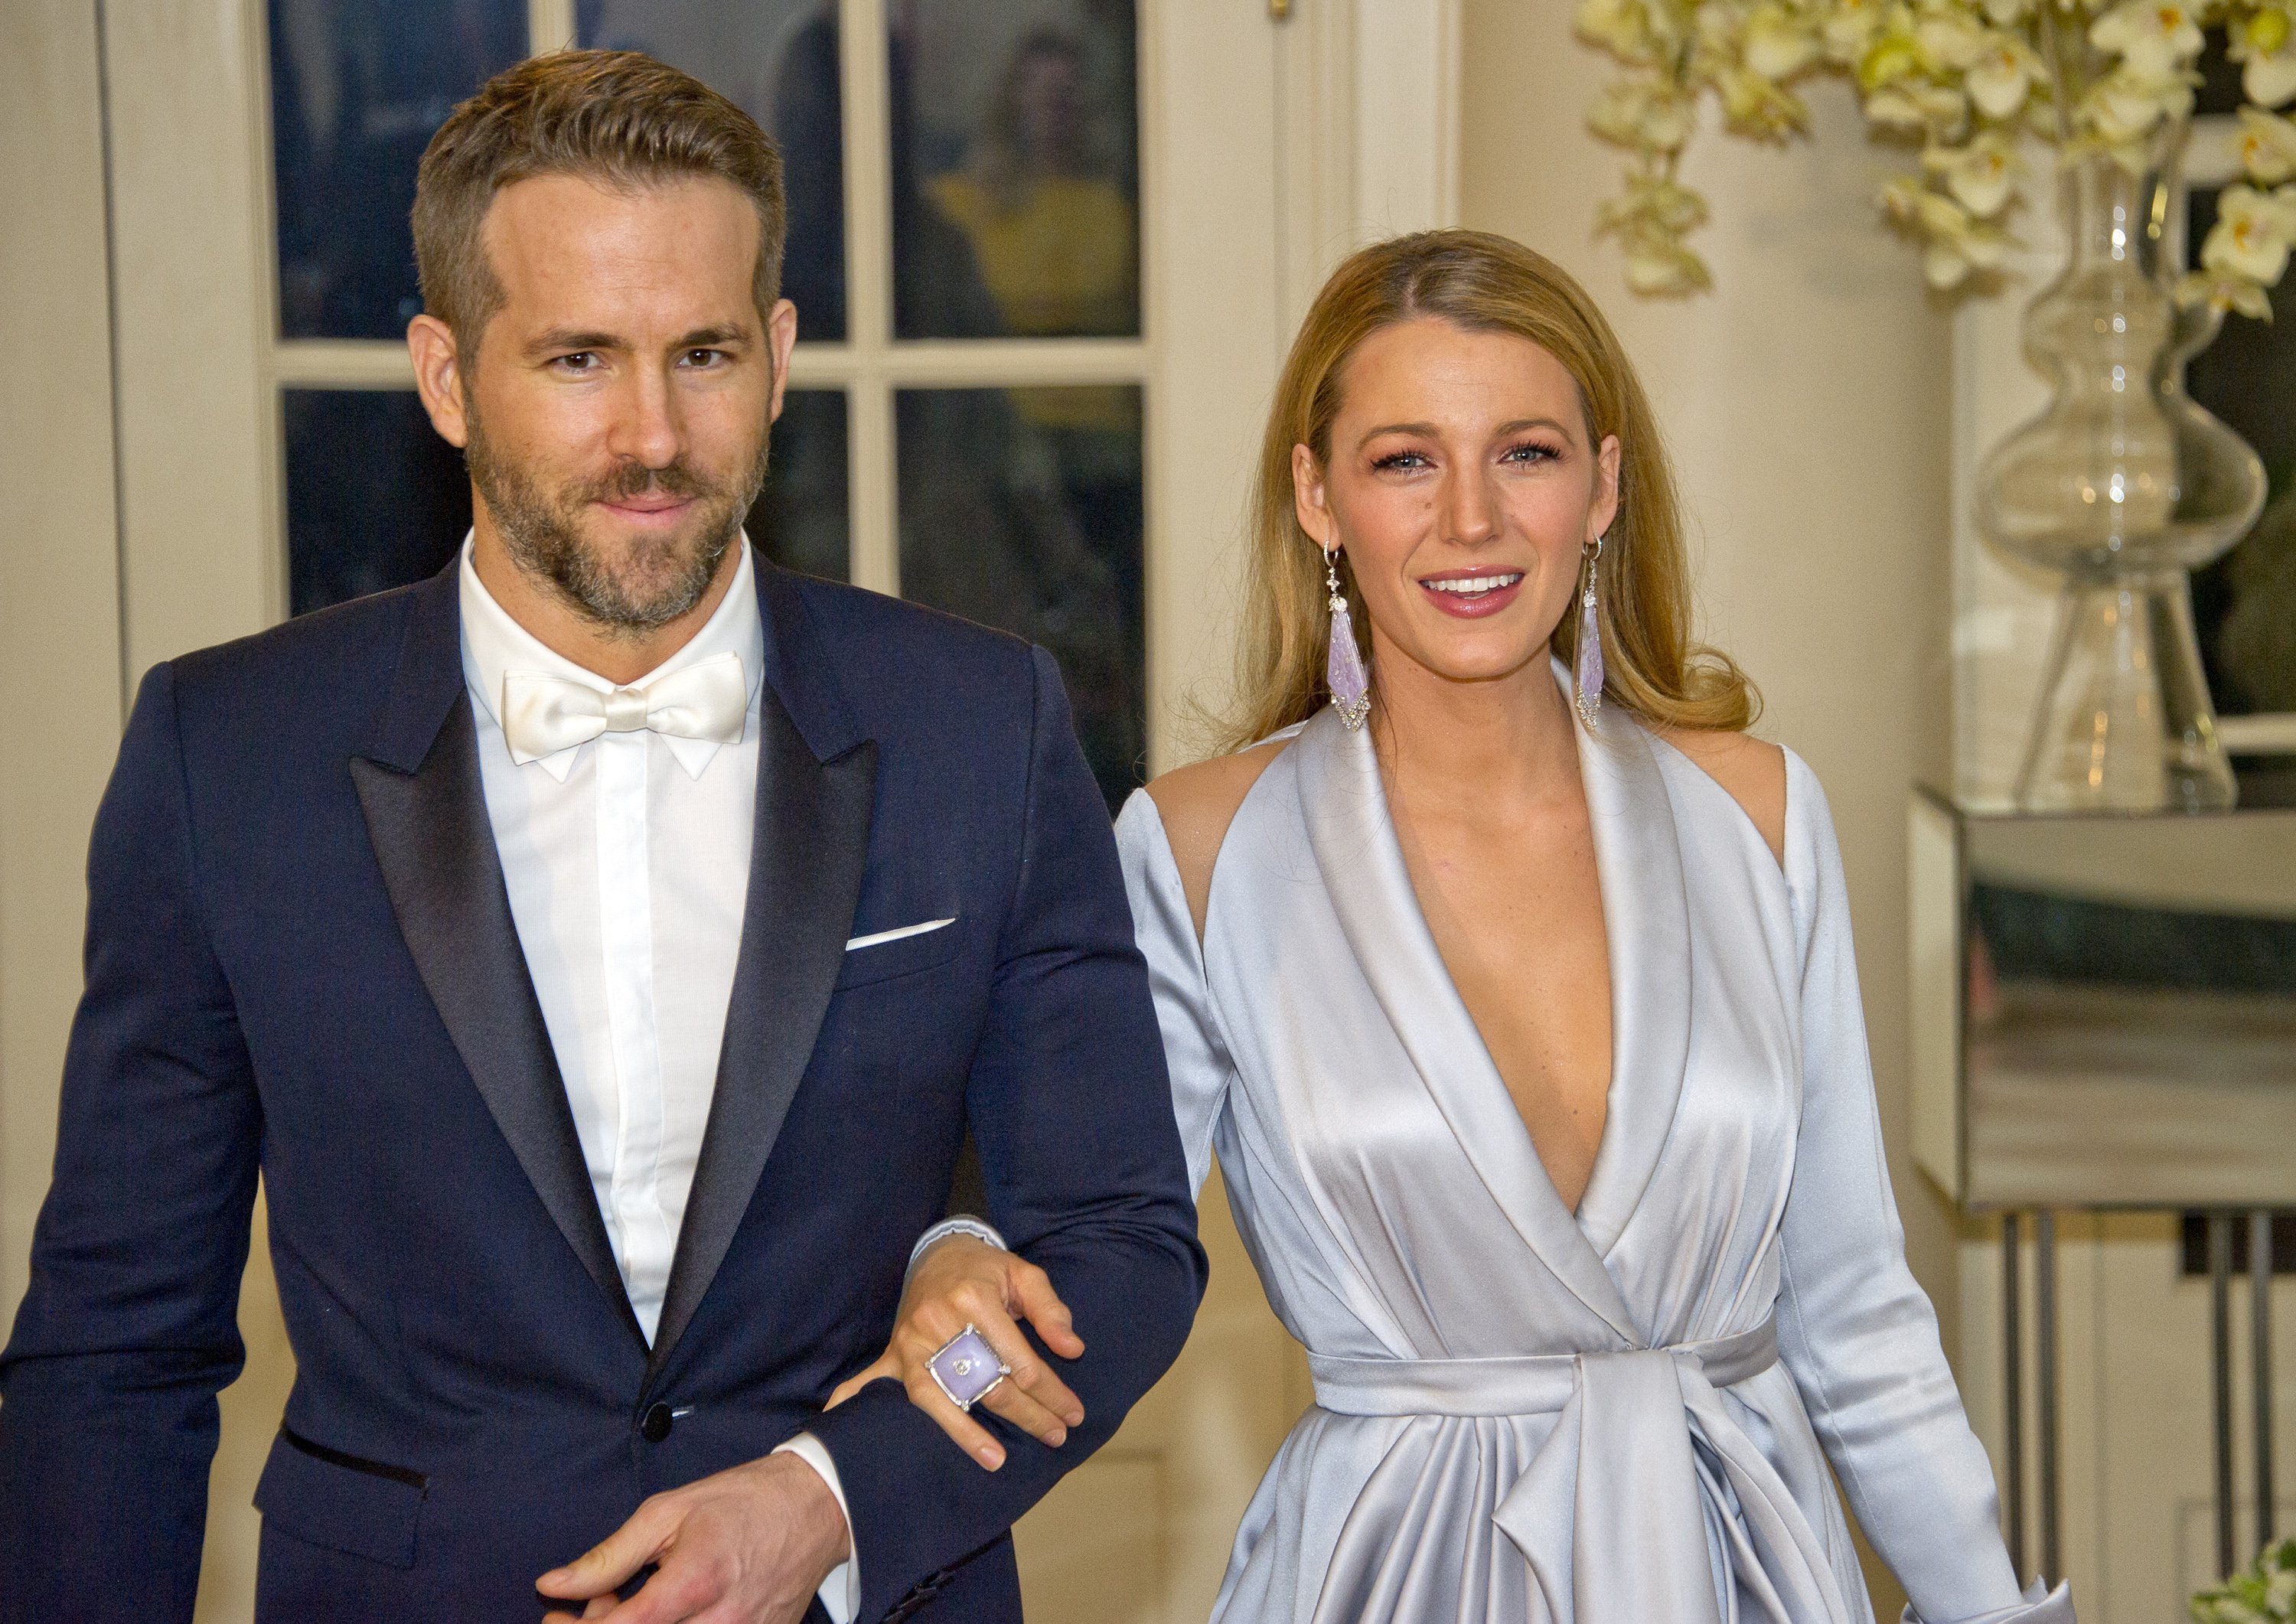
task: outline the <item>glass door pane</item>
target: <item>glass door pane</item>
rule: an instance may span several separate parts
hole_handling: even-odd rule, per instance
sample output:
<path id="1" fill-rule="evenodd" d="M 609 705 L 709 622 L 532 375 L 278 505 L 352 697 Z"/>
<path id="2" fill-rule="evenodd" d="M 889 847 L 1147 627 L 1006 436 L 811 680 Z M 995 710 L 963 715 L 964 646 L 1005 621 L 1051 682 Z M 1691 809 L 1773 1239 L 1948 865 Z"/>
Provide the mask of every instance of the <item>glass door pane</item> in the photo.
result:
<path id="1" fill-rule="evenodd" d="M 420 309 L 409 220 L 420 155 L 452 108 L 494 74 L 528 55 L 527 0 L 271 0 L 269 23 L 273 163 L 279 277 L 279 332 L 283 339 L 398 339 Z"/>
<path id="2" fill-rule="evenodd" d="M 1060 663 L 1089 762 L 1112 810 L 1144 779 L 1146 735 L 1142 537 L 1141 392 L 1136 386 L 904 390 L 897 395 L 899 562 L 903 595 L 1013 633 L 1046 648 Z"/>
<path id="3" fill-rule="evenodd" d="M 471 526 L 472 494 L 459 451 L 437 436 L 414 390 L 289 390 L 283 391 L 291 614 L 302 614 L 367 594 L 414 583 L 439 571 L 452 558 Z"/>
<path id="4" fill-rule="evenodd" d="M 842 108 L 837 7 L 831 0 L 582 0 L 578 37 L 585 45 L 643 51 L 698 78 L 748 111 L 775 143 L 783 160 L 789 213 L 783 291 L 798 307 L 800 341 L 841 341 L 848 331 L 844 266 Z"/>
<path id="5" fill-rule="evenodd" d="M 1136 336 L 1140 333 L 1137 79 L 1133 0 L 1037 0 L 984 8 L 973 0 L 918 0 L 895 10 L 889 58 L 896 337 L 912 339 L 1017 336 Z"/>
<path id="6" fill-rule="evenodd" d="M 760 553 L 772 562 L 803 573 L 833 580 L 849 579 L 851 545 L 847 397 L 838 390 L 791 390 L 785 395 L 783 414 L 773 427 L 767 480 L 749 516 L 747 533 Z"/>

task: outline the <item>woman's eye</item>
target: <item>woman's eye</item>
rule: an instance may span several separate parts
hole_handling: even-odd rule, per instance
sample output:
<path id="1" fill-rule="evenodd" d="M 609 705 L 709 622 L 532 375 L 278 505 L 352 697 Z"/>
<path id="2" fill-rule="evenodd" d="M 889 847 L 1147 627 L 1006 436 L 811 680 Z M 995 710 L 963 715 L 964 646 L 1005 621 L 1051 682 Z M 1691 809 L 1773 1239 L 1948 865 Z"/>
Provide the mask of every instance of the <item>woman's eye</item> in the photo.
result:
<path id="1" fill-rule="evenodd" d="M 1397 451 L 1376 459 L 1372 466 L 1378 471 L 1393 470 L 1414 471 L 1430 465 L 1430 462 L 1423 453 L 1416 451 Z"/>
<path id="2" fill-rule="evenodd" d="M 1512 447 L 1503 455 L 1502 460 L 1521 464 L 1532 464 L 1554 459 L 1559 454 L 1554 447 L 1538 442 L 1526 442 Z"/>

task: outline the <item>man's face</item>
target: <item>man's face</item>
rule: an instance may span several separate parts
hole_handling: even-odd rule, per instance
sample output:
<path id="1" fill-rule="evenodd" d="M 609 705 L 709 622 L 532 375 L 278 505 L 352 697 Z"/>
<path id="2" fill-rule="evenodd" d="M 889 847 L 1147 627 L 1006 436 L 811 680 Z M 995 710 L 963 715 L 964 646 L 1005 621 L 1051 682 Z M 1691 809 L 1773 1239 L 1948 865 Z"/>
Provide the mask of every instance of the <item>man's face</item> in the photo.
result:
<path id="1" fill-rule="evenodd" d="M 496 194 L 481 238 L 504 299 L 481 332 L 475 359 L 460 366 L 460 426 L 478 501 L 519 570 L 599 627 L 637 636 L 677 619 L 705 595 L 765 477 L 769 423 L 780 410 L 786 303 L 769 335 L 753 303 L 752 282 L 760 225 L 750 201 L 730 183 L 702 176 L 620 193 L 562 174 L 521 180 Z"/>

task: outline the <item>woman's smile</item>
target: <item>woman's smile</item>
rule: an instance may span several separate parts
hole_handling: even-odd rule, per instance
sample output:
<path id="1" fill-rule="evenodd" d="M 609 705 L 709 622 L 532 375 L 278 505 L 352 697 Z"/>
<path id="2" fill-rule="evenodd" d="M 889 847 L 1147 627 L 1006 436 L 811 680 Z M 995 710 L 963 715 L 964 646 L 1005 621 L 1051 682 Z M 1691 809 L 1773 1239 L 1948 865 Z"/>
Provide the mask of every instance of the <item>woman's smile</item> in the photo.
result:
<path id="1" fill-rule="evenodd" d="M 1460 619 L 1479 619 L 1496 614 L 1516 600 L 1526 574 L 1521 570 L 1451 570 L 1420 578 L 1417 582 L 1427 599 L 1445 613 Z"/>

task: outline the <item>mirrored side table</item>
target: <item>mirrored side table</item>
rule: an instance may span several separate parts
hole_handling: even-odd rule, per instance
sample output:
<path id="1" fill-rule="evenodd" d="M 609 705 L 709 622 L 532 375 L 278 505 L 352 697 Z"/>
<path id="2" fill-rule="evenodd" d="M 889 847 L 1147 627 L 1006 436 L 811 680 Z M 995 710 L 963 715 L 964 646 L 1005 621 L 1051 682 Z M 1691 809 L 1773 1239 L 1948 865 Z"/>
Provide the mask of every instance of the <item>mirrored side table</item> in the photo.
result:
<path id="1" fill-rule="evenodd" d="M 2256 1545 L 2273 1539 L 2271 1212 L 2296 1207 L 2296 809 L 2103 817 L 1978 812 L 1923 790 L 1909 804 L 1914 1160 L 1970 1214 L 2000 1214 L 2003 1226 L 2006 1521 L 2013 1560 L 2028 1573 L 2021 1238 L 2033 1224 L 2039 1574 L 2060 1579 L 2054 1222 L 2057 1211 L 2201 1210 L 2206 1213 L 2210 1284 L 2217 1558 L 2223 1573 L 2241 1556 L 2234 1523 L 2232 1287 L 2234 1225 L 2248 1226 Z"/>

